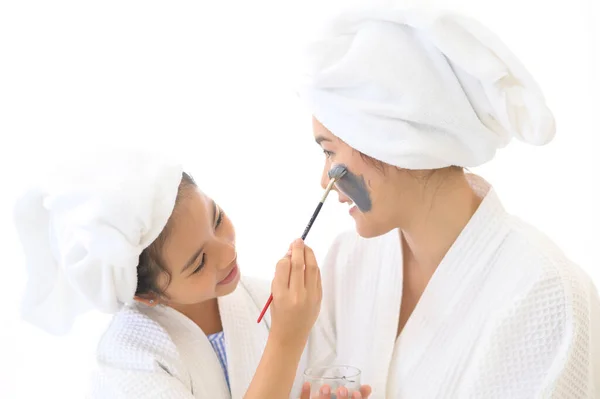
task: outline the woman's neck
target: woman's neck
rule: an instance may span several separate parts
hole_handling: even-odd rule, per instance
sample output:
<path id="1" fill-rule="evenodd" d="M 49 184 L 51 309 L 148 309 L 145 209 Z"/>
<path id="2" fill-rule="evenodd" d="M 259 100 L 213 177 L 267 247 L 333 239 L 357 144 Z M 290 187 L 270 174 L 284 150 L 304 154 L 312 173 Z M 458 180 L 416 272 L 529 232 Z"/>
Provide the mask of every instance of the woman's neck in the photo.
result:
<path id="1" fill-rule="evenodd" d="M 421 272 L 432 275 L 435 270 L 467 224 L 481 203 L 481 198 L 477 196 L 471 187 L 465 175 L 461 174 L 460 178 L 454 179 L 445 186 L 427 194 L 422 204 L 411 218 L 410 223 L 400 228 L 402 235 L 401 239 L 404 252 L 404 259 L 405 265 L 417 267 Z"/>

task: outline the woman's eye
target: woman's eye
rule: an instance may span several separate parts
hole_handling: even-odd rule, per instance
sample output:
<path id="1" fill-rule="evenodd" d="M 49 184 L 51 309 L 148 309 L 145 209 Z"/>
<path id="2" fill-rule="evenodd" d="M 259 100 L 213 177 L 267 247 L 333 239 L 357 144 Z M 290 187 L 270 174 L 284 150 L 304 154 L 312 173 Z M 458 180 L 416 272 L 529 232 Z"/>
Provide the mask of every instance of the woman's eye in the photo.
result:
<path id="1" fill-rule="evenodd" d="M 329 158 L 334 155 L 334 153 L 330 151 L 326 150 L 323 150 L 323 151 L 327 158 Z"/>

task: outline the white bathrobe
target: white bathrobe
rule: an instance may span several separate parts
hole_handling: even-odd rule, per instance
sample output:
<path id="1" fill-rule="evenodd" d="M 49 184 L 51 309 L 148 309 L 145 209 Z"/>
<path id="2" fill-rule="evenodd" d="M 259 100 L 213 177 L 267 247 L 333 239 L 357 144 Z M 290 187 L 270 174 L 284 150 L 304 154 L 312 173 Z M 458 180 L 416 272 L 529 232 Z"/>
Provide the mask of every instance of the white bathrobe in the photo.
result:
<path id="1" fill-rule="evenodd" d="M 438 267 L 400 336 L 396 338 L 402 294 L 402 255 L 398 230 L 373 239 L 363 239 L 353 232 L 341 235 L 334 244 L 322 266 L 324 297 L 321 319 L 310 342 L 310 362 L 336 363 L 356 366 L 362 370 L 362 383 L 372 385 L 373 399 L 464 398 L 506 399 L 533 398 L 600 398 L 600 306 L 596 290 L 589 278 L 541 233 L 505 212 L 493 190 L 481 179 L 473 176 L 472 183 L 484 199 L 477 211 Z"/>
<path id="2" fill-rule="evenodd" d="M 243 397 L 253 377 L 262 355 L 269 334 L 270 318 L 268 314 L 259 325 L 255 321 L 270 293 L 270 282 L 244 278 L 232 294 L 218 299 L 224 332 L 231 389 L 230 393 L 219 361 L 207 337 L 198 326 L 185 316 L 171 308 L 165 306 L 151 307 L 139 304 L 126 307 L 117 314 L 101 340 L 98 349 L 98 370 L 93 379 L 92 394 L 93 399 L 227 399 L 231 398 L 238 399 Z M 300 385 L 295 385 L 292 396 L 297 398 Z M 303 360 L 299 369 L 305 367 Z"/>

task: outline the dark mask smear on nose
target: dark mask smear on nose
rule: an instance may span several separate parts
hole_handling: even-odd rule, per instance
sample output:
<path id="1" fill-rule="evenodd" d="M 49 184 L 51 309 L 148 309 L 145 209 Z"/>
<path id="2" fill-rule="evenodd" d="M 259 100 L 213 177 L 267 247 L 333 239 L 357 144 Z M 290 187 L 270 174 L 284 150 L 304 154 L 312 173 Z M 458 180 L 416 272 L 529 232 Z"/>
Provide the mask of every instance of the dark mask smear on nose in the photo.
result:
<path id="1" fill-rule="evenodd" d="M 367 212 L 371 210 L 372 204 L 367 186 L 363 176 L 358 176 L 353 173 L 344 165 L 336 165 L 329 171 L 329 177 L 332 178 L 332 171 L 337 170 L 340 166 L 346 169 L 346 173 L 339 178 L 335 184 L 337 188 L 354 202 L 361 212 Z"/>

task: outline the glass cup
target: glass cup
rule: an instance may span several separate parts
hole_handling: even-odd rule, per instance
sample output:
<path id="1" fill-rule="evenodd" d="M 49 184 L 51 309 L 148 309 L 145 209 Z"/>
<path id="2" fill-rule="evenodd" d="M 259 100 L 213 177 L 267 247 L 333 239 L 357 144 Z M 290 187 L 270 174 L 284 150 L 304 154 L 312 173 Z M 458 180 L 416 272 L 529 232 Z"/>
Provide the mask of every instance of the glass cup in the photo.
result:
<path id="1" fill-rule="evenodd" d="M 328 385 L 330 389 L 332 399 L 336 398 L 335 392 L 341 387 L 345 387 L 348 391 L 350 396 L 354 392 L 360 390 L 360 383 L 361 371 L 354 367 L 342 365 L 333 365 L 335 366 L 312 368 L 305 370 L 304 375 L 304 382 L 309 382 L 311 387 L 311 397 L 313 397 L 319 393 L 320 389 L 323 385 Z"/>

